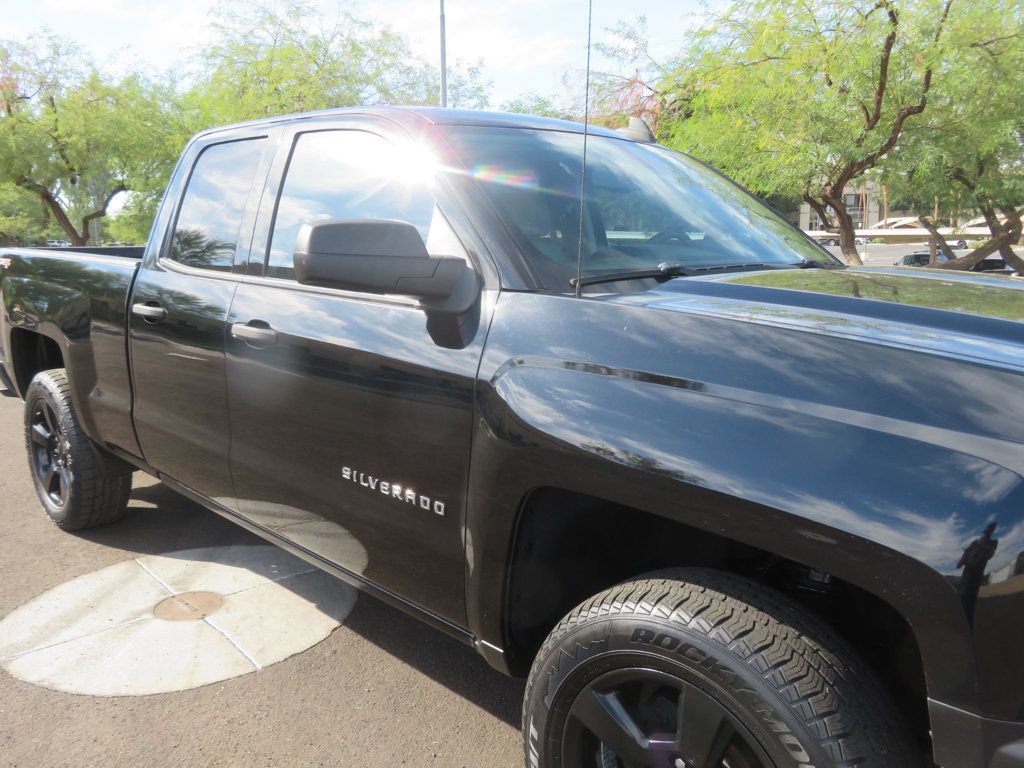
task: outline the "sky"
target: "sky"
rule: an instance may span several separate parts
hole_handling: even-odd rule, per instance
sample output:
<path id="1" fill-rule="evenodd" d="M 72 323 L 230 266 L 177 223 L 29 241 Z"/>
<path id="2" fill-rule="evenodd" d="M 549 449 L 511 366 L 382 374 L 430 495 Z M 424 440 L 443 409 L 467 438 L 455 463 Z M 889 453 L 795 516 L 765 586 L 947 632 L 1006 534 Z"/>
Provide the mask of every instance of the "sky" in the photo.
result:
<path id="1" fill-rule="evenodd" d="M 587 8 L 586 0 L 445 0 L 449 62 L 484 60 L 484 79 L 492 81 L 491 100 L 494 107 L 529 91 L 564 101 L 563 72 L 584 70 L 586 58 Z M 0 38 L 21 39 L 43 28 L 80 43 L 100 61 L 115 69 L 140 65 L 153 71 L 185 67 L 189 55 L 213 37 L 208 13 L 218 5 L 216 0 L 0 0 Z M 646 16 L 652 57 L 663 61 L 678 49 L 682 32 L 703 14 L 701 0 L 593 0 L 593 40 L 611 40 L 607 29 L 640 16 Z M 407 37 L 415 53 L 431 61 L 438 61 L 439 0 L 351 0 L 342 5 L 358 17 L 389 26 Z M 335 0 L 313 0 L 327 16 L 334 16 L 339 5 Z M 599 69 L 601 61 L 595 57 L 594 66 Z"/>

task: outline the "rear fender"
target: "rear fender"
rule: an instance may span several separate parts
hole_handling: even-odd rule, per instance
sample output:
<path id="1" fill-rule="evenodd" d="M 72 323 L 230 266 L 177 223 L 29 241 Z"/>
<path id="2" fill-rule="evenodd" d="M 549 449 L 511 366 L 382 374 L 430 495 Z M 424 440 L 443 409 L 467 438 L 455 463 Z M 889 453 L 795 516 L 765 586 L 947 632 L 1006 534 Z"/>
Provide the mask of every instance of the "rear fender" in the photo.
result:
<path id="1" fill-rule="evenodd" d="M 78 393 L 91 391 L 96 385 L 97 375 L 89 344 L 91 329 L 91 303 L 89 297 L 78 289 L 29 277 L 6 276 L 3 281 L 2 302 L 5 325 L 5 343 L 12 376 L 23 398 L 28 382 L 18 382 L 15 375 L 19 361 L 14 359 L 18 348 L 12 344 L 12 337 L 16 330 L 35 333 L 53 340 L 60 349 L 71 386 L 72 400 L 86 433 L 94 439 L 95 427 L 89 418 L 89 409 L 83 407 Z"/>

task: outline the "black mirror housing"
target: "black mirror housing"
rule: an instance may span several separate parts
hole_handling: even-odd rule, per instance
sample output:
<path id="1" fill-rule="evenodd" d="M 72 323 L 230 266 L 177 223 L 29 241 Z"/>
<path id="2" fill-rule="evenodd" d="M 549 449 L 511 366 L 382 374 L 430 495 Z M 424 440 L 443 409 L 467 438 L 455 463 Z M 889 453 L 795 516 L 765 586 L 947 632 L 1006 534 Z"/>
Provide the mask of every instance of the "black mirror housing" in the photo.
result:
<path id="1" fill-rule="evenodd" d="M 328 219 L 305 224 L 299 231 L 293 257 L 296 279 L 301 284 L 373 293 L 404 295 L 420 299 L 429 308 L 432 304 L 443 311 L 453 294 L 464 294 L 468 278 L 476 286 L 476 276 L 463 259 L 451 257 L 434 258 L 429 256 L 419 231 L 409 223 L 395 220 L 336 220 Z"/>

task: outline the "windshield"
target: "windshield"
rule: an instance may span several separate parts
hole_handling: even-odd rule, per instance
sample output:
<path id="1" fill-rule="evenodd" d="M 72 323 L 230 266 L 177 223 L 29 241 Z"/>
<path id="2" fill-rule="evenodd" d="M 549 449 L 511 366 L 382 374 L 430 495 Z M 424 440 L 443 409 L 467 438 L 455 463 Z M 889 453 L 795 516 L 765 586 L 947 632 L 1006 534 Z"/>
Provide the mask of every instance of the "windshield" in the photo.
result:
<path id="1" fill-rule="evenodd" d="M 665 262 L 695 268 L 758 264 L 779 266 L 811 261 L 830 266 L 839 263 L 765 205 L 718 174 L 684 155 L 653 145 L 590 134 L 587 143 L 586 193 L 582 231 L 582 275 L 587 276 L 651 269 Z M 583 134 L 553 131 L 484 127 L 459 127 L 446 134 L 476 184 L 504 220 L 538 279 L 549 289 L 565 293 L 576 274 L 580 239 L 580 193 Z"/>

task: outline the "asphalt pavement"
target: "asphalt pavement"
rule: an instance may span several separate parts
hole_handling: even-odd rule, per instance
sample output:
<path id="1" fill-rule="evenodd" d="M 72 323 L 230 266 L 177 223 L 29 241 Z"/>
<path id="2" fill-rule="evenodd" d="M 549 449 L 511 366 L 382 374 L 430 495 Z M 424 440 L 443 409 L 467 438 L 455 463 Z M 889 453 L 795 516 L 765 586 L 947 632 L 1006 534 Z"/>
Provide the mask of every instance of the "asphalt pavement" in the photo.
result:
<path id="1" fill-rule="evenodd" d="M 871 244 L 858 246 L 858 250 L 867 266 L 892 266 L 895 261 L 904 255 L 914 252 L 927 250 L 928 246 L 923 243 L 909 243 L 893 245 L 887 245 Z M 827 250 L 842 260 L 840 247 L 828 246 Z M 954 250 L 954 254 L 959 257 L 968 254 L 969 250 Z M 1024 255 L 1024 247 L 1015 247 L 1015 251 L 1019 254 Z"/>
<path id="2" fill-rule="evenodd" d="M 0 765 L 20 768 L 161 766 L 344 766 L 374 768 L 415 766 L 491 768 L 522 765 L 519 722 L 523 684 L 496 673 L 471 649 L 366 595 L 360 595 L 351 613 L 327 639 L 297 655 L 247 675 L 181 692 L 128 697 L 100 697 L 63 693 L 23 682 L 0 670 Z M 128 514 L 120 523 L 76 534 L 63 533 L 46 519 L 32 487 L 23 446 L 21 400 L 0 396 L 0 616 L 68 580 L 135 557 L 195 548 L 261 542 L 256 537 L 176 494 L 138 472 Z"/>

